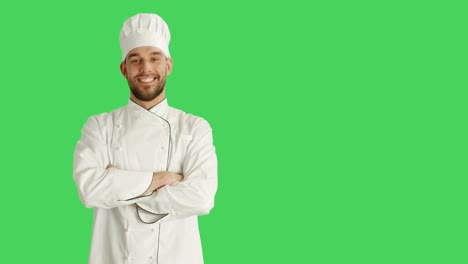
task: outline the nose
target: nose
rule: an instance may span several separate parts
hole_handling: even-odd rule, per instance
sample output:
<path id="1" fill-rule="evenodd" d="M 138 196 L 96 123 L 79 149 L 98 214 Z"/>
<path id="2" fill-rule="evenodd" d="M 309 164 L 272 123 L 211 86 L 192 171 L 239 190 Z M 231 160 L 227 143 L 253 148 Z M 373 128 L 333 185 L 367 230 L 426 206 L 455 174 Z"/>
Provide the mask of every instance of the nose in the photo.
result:
<path id="1" fill-rule="evenodd" d="M 140 72 L 143 73 L 150 73 L 152 70 L 150 62 L 146 60 L 143 60 L 141 63 L 140 68 Z"/>

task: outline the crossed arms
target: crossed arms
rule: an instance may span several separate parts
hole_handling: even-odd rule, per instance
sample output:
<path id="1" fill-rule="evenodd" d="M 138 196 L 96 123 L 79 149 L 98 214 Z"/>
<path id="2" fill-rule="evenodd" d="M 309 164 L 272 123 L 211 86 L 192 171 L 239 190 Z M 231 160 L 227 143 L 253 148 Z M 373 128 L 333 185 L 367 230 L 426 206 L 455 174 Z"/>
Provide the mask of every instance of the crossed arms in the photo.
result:
<path id="1" fill-rule="evenodd" d="M 172 172 L 134 171 L 123 170 L 115 167 L 109 163 L 109 149 L 105 128 L 113 125 L 106 114 L 89 118 L 82 131 L 82 137 L 77 144 L 74 157 L 74 179 L 78 188 L 81 201 L 88 207 L 95 207 L 108 209 L 131 204 L 136 204 L 148 212 L 155 214 L 167 214 L 172 218 L 184 217 L 209 213 L 214 204 L 214 198 L 217 187 L 217 161 L 212 139 L 211 129 L 208 123 L 202 119 L 198 120 L 193 127 L 193 137 L 191 142 L 188 146 L 182 166 L 183 170 L 182 174 L 177 174 Z"/>

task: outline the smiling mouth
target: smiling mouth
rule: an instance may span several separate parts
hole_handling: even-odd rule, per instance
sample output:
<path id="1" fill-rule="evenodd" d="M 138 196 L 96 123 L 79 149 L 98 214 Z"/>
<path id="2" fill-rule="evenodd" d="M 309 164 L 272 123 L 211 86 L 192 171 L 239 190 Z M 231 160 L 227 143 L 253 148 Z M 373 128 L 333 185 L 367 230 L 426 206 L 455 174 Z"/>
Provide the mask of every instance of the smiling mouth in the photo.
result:
<path id="1" fill-rule="evenodd" d="M 141 77 L 143 78 L 138 78 L 137 80 L 142 83 L 150 83 L 154 81 L 155 79 L 156 81 L 156 77 Z"/>

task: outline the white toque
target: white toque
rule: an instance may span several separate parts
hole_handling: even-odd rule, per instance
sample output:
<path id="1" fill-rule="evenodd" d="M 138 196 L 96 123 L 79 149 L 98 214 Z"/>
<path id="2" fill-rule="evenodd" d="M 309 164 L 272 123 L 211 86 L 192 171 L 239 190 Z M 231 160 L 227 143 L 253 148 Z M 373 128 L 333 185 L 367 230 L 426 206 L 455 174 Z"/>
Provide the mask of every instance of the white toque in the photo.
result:
<path id="1" fill-rule="evenodd" d="M 135 48 L 143 46 L 153 46 L 161 49 L 167 58 L 171 57 L 169 51 L 170 34 L 169 29 L 165 21 L 159 16 L 155 14 L 138 14 L 131 17 L 124 22 L 123 27 L 120 33 L 120 44 L 122 52 L 122 61 L 124 61 L 129 51 Z"/>

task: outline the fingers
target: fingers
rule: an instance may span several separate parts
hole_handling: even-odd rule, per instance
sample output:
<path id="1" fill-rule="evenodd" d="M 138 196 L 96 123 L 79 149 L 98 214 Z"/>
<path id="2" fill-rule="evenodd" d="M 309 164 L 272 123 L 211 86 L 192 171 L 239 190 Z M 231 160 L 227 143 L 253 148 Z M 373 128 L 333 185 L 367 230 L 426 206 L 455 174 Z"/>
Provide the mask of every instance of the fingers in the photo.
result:
<path id="1" fill-rule="evenodd" d="M 178 181 L 182 181 L 184 178 L 184 176 L 180 174 L 171 172 L 168 172 L 174 180 Z"/>
<path id="2" fill-rule="evenodd" d="M 179 181 L 182 181 L 184 178 L 184 176 L 180 174 L 174 174 L 176 175 L 176 179 Z"/>
<path id="3" fill-rule="evenodd" d="M 177 182 L 181 182 L 183 179 L 184 178 L 183 175 L 175 173 L 169 172 L 168 171 L 168 175 L 171 179 L 171 184 L 169 185 L 171 185 Z"/>

